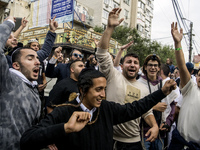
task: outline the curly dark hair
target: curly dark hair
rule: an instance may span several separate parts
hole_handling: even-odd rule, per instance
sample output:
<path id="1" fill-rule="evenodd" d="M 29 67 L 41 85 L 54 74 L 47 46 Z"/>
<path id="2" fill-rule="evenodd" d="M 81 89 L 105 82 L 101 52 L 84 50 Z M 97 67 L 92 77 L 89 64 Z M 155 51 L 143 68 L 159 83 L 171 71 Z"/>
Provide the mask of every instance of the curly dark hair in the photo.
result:
<path id="1" fill-rule="evenodd" d="M 159 56 L 155 54 L 151 54 L 147 56 L 144 61 L 143 68 L 142 70 L 145 75 L 147 75 L 147 70 L 146 72 L 145 68 L 147 65 L 147 64 L 150 60 L 155 61 L 159 62 L 158 63 L 158 66 L 160 69 L 161 65 L 161 60 Z"/>
<path id="2" fill-rule="evenodd" d="M 80 90 L 82 90 L 82 94 L 83 94 L 82 96 L 88 92 L 89 88 L 93 86 L 93 79 L 95 78 L 104 77 L 105 79 L 105 76 L 100 72 L 96 70 L 92 67 L 87 68 L 83 69 L 79 75 L 78 79 L 78 83 L 77 83 L 79 90 L 80 94 L 81 94 Z"/>

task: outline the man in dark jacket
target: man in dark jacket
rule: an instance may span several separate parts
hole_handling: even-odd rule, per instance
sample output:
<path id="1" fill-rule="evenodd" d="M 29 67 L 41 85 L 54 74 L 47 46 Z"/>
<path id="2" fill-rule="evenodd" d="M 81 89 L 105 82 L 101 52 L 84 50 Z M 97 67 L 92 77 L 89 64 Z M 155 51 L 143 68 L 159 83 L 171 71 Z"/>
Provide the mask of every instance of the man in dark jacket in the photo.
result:
<path id="1" fill-rule="evenodd" d="M 71 94 L 73 95 L 74 94 L 76 95 L 78 93 L 78 89 L 77 85 L 78 77 L 80 73 L 84 67 L 84 63 L 80 60 L 76 60 L 72 62 L 71 61 L 70 70 L 70 77 L 63 79 L 58 83 L 55 85 L 54 86 L 49 95 L 49 103 L 47 105 L 47 113 L 49 113 L 53 111 L 53 109 L 55 106 L 56 105 L 62 104 L 68 102 Z"/>
<path id="2" fill-rule="evenodd" d="M 63 79 L 69 77 L 70 75 L 70 63 L 65 64 L 59 63 L 55 68 L 56 60 L 57 62 L 57 58 L 54 54 L 53 57 L 50 59 L 48 65 L 47 63 L 46 73 L 45 73 L 47 77 L 54 78 L 58 78 L 57 81 L 57 83 Z M 83 58 L 83 57 L 82 53 L 78 50 L 75 49 L 71 51 L 70 56 L 70 62 L 76 60 L 82 60 Z"/>

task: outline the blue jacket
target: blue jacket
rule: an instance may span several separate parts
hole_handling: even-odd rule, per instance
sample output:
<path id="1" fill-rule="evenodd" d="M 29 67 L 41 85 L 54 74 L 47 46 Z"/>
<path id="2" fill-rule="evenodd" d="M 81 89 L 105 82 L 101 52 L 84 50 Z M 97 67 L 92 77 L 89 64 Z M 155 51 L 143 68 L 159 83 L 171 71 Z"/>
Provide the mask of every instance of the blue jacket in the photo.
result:
<path id="1" fill-rule="evenodd" d="M 57 81 L 58 82 L 63 79 L 69 77 L 70 77 L 70 63 L 66 64 L 58 63 L 58 64 L 55 68 L 55 64 L 52 64 L 48 63 L 47 66 L 45 74 L 47 77 L 54 78 L 58 78 Z"/>
<path id="2" fill-rule="evenodd" d="M 39 57 L 39 61 L 42 62 L 49 56 L 53 47 L 56 36 L 56 33 L 54 33 L 50 31 L 47 32 L 49 33 L 47 33 L 45 41 L 43 46 L 41 50 L 37 51 L 38 57 Z M 12 67 L 12 65 L 11 56 L 7 55 L 6 57 L 10 68 Z"/>

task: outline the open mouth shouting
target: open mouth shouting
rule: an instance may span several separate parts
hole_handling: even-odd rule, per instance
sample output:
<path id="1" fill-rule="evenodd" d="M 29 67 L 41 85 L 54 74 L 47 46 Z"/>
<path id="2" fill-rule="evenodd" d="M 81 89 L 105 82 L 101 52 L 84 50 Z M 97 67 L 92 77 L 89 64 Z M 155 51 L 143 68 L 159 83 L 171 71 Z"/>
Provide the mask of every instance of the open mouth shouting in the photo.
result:
<path id="1" fill-rule="evenodd" d="M 135 74 L 136 72 L 136 70 L 134 69 L 128 69 L 128 72 L 131 74 Z"/>
<path id="2" fill-rule="evenodd" d="M 37 77 L 39 73 L 39 67 L 35 67 L 31 70 L 33 70 L 33 73 L 34 77 Z"/>

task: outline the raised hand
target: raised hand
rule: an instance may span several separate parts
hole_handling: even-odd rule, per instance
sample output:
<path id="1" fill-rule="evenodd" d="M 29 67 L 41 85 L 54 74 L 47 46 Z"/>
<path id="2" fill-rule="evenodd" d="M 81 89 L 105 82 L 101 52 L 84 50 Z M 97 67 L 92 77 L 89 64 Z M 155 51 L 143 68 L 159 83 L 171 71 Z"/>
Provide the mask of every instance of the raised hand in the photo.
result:
<path id="1" fill-rule="evenodd" d="M 180 32 L 178 31 L 177 22 L 176 22 L 174 26 L 174 21 L 171 25 L 171 32 L 173 39 L 175 43 L 180 43 L 183 37 L 183 30 L 181 27 Z"/>
<path id="2" fill-rule="evenodd" d="M 166 81 L 164 85 L 161 90 L 162 90 L 162 92 L 166 95 L 170 94 L 172 90 L 176 89 L 176 83 L 173 79 L 169 79 L 171 80 Z"/>
<path id="3" fill-rule="evenodd" d="M 21 20 L 21 25 L 24 29 L 26 26 L 26 25 L 28 22 L 25 17 Z"/>
<path id="4" fill-rule="evenodd" d="M 108 27 L 112 27 L 113 28 L 119 25 L 124 19 L 124 18 L 119 19 L 119 15 L 121 11 L 121 8 L 115 8 L 109 13 L 108 22 Z"/>
<path id="5" fill-rule="evenodd" d="M 135 41 L 133 41 L 129 42 L 129 43 L 122 46 L 121 46 L 120 50 L 123 50 L 129 48 L 132 44 L 133 46 L 133 42 Z"/>
<path id="6" fill-rule="evenodd" d="M 64 128 L 66 133 L 77 132 L 78 132 L 84 128 L 85 126 L 89 121 L 91 116 L 90 113 L 86 112 L 74 112 L 67 123 L 65 123 Z"/>
<path id="7" fill-rule="evenodd" d="M 51 20 L 50 18 L 49 21 L 50 31 L 53 32 L 55 32 L 56 28 L 57 30 L 58 25 L 57 21 L 55 21 L 56 16 L 53 16 L 55 17 Z"/>

